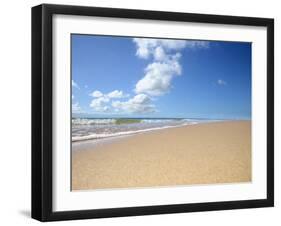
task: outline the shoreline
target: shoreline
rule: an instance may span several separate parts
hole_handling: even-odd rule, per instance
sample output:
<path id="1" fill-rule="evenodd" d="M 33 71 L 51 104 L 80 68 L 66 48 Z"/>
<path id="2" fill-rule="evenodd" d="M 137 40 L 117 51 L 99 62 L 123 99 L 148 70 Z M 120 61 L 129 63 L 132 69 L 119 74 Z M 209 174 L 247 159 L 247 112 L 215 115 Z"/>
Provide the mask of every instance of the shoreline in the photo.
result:
<path id="1" fill-rule="evenodd" d="M 128 133 L 126 133 L 126 131 L 122 134 L 113 134 L 106 137 L 99 137 L 101 138 L 92 137 L 92 135 L 85 136 L 83 137 L 79 137 L 77 140 L 77 137 L 73 137 L 72 138 L 72 145 L 75 144 L 86 142 L 96 142 L 107 139 L 110 140 L 108 139 L 120 138 L 129 136 L 139 134 L 156 131 L 159 130 L 174 128 L 196 125 L 201 124 L 206 124 L 213 123 L 224 122 L 247 121 L 252 121 L 250 120 L 218 120 L 216 121 L 197 122 L 195 122 L 188 124 L 178 125 L 172 126 L 168 126 L 158 127 L 147 129 L 132 131 L 128 131 Z"/>
<path id="2" fill-rule="evenodd" d="M 242 120 L 236 121 L 213 122 L 208 122 L 190 125 L 186 125 L 134 134 L 118 137 L 99 139 L 98 142 L 92 140 L 80 142 L 72 142 L 72 190 L 128 188 L 144 187 L 185 185 L 222 183 L 247 182 L 251 181 L 251 120 Z M 166 142 L 158 142 L 163 140 Z"/>
<path id="3" fill-rule="evenodd" d="M 158 131 L 170 129 L 183 127 L 192 126 L 200 124 L 214 123 L 218 123 L 216 122 L 204 122 L 200 123 L 196 123 L 181 125 L 167 127 L 163 127 L 159 128 L 151 129 L 143 131 L 138 131 L 134 133 L 129 134 L 112 136 L 101 138 L 89 139 L 74 141 L 72 141 L 72 151 L 81 151 L 81 150 L 83 147 L 89 149 L 89 148 L 93 148 L 101 144 L 107 144 L 111 143 L 118 142 L 119 139 L 126 139 L 126 138 L 142 134 L 157 132 Z"/>
<path id="4" fill-rule="evenodd" d="M 79 142 L 81 142 L 89 140 L 94 140 L 105 139 L 109 138 L 126 136 L 143 133 L 148 132 L 152 132 L 156 130 L 160 130 L 164 129 L 175 128 L 179 127 L 193 125 L 198 124 L 200 123 L 189 123 L 191 124 L 186 124 L 171 126 L 156 127 L 152 128 L 138 130 L 132 131 L 125 131 L 114 134 L 108 134 L 108 136 L 100 137 L 94 137 L 93 135 L 89 135 L 82 137 L 72 137 L 72 143 Z M 97 136 L 96 134 L 95 136 Z"/>

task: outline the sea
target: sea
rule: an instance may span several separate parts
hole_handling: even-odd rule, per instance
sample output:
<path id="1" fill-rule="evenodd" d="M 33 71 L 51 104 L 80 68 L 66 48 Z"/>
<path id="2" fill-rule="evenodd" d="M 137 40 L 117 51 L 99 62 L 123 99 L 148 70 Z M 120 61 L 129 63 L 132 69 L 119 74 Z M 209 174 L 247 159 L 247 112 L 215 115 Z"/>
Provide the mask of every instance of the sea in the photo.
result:
<path id="1" fill-rule="evenodd" d="M 100 139 L 112 137 L 123 136 L 146 132 L 155 130 L 192 125 L 202 123 L 214 122 L 223 120 L 205 119 L 181 118 L 72 118 L 72 142 L 76 142 L 80 141 Z"/>

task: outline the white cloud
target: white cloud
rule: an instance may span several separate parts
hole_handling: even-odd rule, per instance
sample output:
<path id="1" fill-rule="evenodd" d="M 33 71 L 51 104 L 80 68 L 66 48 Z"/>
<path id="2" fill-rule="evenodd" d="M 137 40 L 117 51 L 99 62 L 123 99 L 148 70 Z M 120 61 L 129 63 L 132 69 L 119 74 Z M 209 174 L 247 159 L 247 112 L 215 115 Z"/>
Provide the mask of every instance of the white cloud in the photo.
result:
<path id="1" fill-rule="evenodd" d="M 128 97 L 128 94 L 124 94 L 123 91 L 117 90 L 115 90 L 105 95 L 108 97 L 111 98 L 123 98 Z"/>
<path id="2" fill-rule="evenodd" d="M 112 103 L 112 107 L 114 107 L 116 111 L 122 111 L 126 113 L 151 113 L 156 111 L 155 107 L 152 103 L 151 105 L 151 100 L 148 95 L 144 94 L 139 94 L 135 96 L 127 101 L 122 102 L 120 101 L 113 101 Z"/>
<path id="3" fill-rule="evenodd" d="M 103 95 L 103 93 L 97 90 L 93 91 L 91 94 L 90 92 L 90 96 L 95 97 L 102 97 Z"/>
<path id="4" fill-rule="evenodd" d="M 178 61 L 179 61 L 180 55 L 178 52 L 177 54 L 170 56 L 167 57 L 170 59 L 168 59 L 163 62 L 154 62 L 148 65 L 145 70 L 145 74 L 143 78 L 137 82 L 136 86 L 135 87 L 135 92 L 139 94 L 140 93 L 144 93 L 148 94 L 152 96 L 158 96 L 162 95 L 166 93 L 170 90 L 171 84 L 172 79 L 176 76 L 181 75 L 181 66 Z"/>
<path id="5" fill-rule="evenodd" d="M 192 41 L 188 40 L 187 42 L 186 40 L 186 46 L 184 47 L 191 49 L 205 49 L 209 48 L 210 44 L 208 41 Z"/>
<path id="6" fill-rule="evenodd" d="M 160 60 L 163 58 L 161 57 L 159 58 L 159 54 L 163 57 L 163 53 L 173 51 L 178 51 L 185 48 L 196 49 L 209 48 L 209 42 L 207 41 L 199 41 L 183 40 L 161 39 L 136 38 L 134 38 L 133 41 L 136 44 L 137 48 L 136 55 L 141 58 L 146 59 L 148 59 L 150 55 L 154 56 L 155 60 Z"/>
<path id="7" fill-rule="evenodd" d="M 176 40 L 166 39 L 156 39 L 138 38 L 134 38 L 133 41 L 136 45 L 137 49 L 136 51 L 136 55 L 141 58 L 148 59 L 151 55 L 153 60 L 145 69 L 145 73 L 143 78 L 139 80 L 135 86 L 135 92 L 138 94 L 143 93 L 147 94 L 151 96 L 159 96 L 163 95 L 169 91 L 171 87 L 172 81 L 174 77 L 181 75 L 181 66 L 179 62 L 180 56 L 181 56 L 180 51 L 185 48 L 194 49 L 204 49 L 209 47 L 209 42 L 205 41 Z"/>
<path id="8" fill-rule="evenodd" d="M 218 79 L 217 82 L 218 85 L 227 85 L 226 81 L 222 80 L 223 79 Z"/>
<path id="9" fill-rule="evenodd" d="M 128 94 L 124 94 L 123 91 L 119 90 L 115 90 L 106 94 L 104 94 L 100 91 L 97 90 L 93 91 L 91 94 L 90 92 L 90 96 L 95 97 L 93 98 L 105 97 L 110 99 L 115 98 L 124 98 L 129 96 Z"/>
<path id="10" fill-rule="evenodd" d="M 147 59 L 150 55 L 152 51 L 157 45 L 157 39 L 153 39 L 139 38 L 134 38 L 133 41 L 134 42 L 136 43 L 137 47 L 136 55 L 141 58 Z"/>
<path id="11" fill-rule="evenodd" d="M 159 39 L 158 41 L 159 45 L 163 46 L 165 49 L 174 50 L 178 50 L 182 49 L 186 47 L 186 43 L 189 41 L 181 40 L 175 40 L 163 39 Z"/>
<path id="12" fill-rule="evenodd" d="M 155 49 L 154 54 L 154 59 L 157 61 L 162 61 L 166 60 L 167 56 L 163 47 L 159 46 Z"/>
<path id="13" fill-rule="evenodd" d="M 109 110 L 108 106 L 104 105 L 110 101 L 110 99 L 106 97 L 102 96 L 101 97 L 94 99 L 91 101 L 90 106 L 91 107 L 95 110 L 93 111 L 102 112 Z"/>
<path id="14" fill-rule="evenodd" d="M 80 113 L 82 111 L 80 106 L 78 102 L 74 103 L 72 103 L 72 112 L 75 113 Z"/>
<path id="15" fill-rule="evenodd" d="M 120 90 L 114 90 L 108 93 L 103 93 L 97 89 L 90 94 L 94 99 L 90 102 L 90 107 L 94 109 L 94 111 L 101 112 L 108 112 L 112 110 L 125 113 L 134 113 L 143 114 L 156 112 L 156 108 L 152 101 L 151 97 L 164 95 L 166 93 L 171 89 L 173 78 L 182 74 L 182 68 L 179 61 L 181 56 L 180 51 L 185 48 L 193 49 L 208 48 L 210 42 L 200 41 L 175 40 L 159 39 L 134 38 L 133 41 L 136 45 L 136 55 L 141 58 L 148 59 L 151 57 L 151 62 L 146 67 L 144 71 L 144 76 L 136 84 L 134 90 L 136 94 L 135 96 L 125 101 L 115 100 L 113 99 L 119 99 L 128 97 L 129 95 Z"/>
<path id="16" fill-rule="evenodd" d="M 94 109 L 94 111 L 99 112 L 105 112 L 110 110 L 110 108 L 108 105 L 112 98 L 113 99 L 124 98 L 129 96 L 128 94 L 124 94 L 123 91 L 119 90 L 115 90 L 106 94 L 104 94 L 100 91 L 96 90 L 91 93 L 90 92 L 90 96 L 94 97 L 90 104 L 90 107 Z"/>
<path id="17" fill-rule="evenodd" d="M 72 81 L 72 86 L 78 89 L 80 89 L 79 85 L 73 80 Z"/>

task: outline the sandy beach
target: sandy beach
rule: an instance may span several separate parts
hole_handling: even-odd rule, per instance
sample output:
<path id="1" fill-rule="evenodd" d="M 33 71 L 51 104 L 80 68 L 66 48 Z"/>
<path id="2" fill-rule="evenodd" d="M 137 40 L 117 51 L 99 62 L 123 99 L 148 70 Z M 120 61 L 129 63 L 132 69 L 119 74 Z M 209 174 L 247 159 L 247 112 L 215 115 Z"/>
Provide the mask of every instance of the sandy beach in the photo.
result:
<path id="1" fill-rule="evenodd" d="M 96 189 L 145 187 L 201 184 L 251 182 L 251 121 L 229 121 L 227 122 L 217 122 L 191 125 L 148 132 L 120 138 L 112 139 L 107 142 L 103 141 L 90 143 L 86 145 L 76 143 L 72 151 L 72 190 Z"/>

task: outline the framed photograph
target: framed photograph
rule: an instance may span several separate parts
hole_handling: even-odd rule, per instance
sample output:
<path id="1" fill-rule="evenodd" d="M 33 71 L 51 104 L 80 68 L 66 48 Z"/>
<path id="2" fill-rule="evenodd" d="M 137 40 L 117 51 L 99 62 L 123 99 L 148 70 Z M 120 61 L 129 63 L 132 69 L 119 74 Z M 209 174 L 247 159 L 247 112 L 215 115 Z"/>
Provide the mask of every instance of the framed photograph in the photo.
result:
<path id="1" fill-rule="evenodd" d="M 41 221 L 47 221 L 127 216 L 265 207 L 274 206 L 274 19 L 152 11 L 43 4 L 32 8 L 32 217 Z"/>

